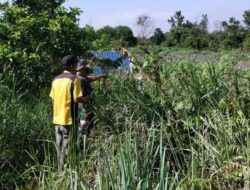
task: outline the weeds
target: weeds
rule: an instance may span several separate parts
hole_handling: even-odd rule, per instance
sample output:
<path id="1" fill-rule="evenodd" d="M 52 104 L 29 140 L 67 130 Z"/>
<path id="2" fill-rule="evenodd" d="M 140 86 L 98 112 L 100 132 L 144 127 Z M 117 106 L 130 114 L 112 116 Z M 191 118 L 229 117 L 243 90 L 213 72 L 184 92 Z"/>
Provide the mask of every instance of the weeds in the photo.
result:
<path id="1" fill-rule="evenodd" d="M 155 56 L 153 58 L 149 52 L 146 58 L 145 75 L 152 75 L 157 71 L 156 77 L 148 77 L 147 81 L 139 81 L 131 76 L 115 75 L 107 81 L 107 94 L 103 96 L 101 84 L 96 85 L 96 109 L 97 121 L 96 126 L 89 137 L 85 139 L 82 149 L 75 149 L 73 154 L 68 154 L 63 175 L 58 178 L 56 172 L 54 138 L 50 112 L 51 108 L 46 96 L 39 101 L 32 99 L 26 102 L 21 98 L 13 97 L 7 100 L 2 99 L 0 106 L 1 128 L 0 138 L 1 154 L 0 158 L 1 168 L 1 184 L 4 190 L 16 179 L 21 179 L 14 184 L 19 187 L 37 189 L 173 189 L 229 189 L 246 188 L 249 184 L 249 128 L 249 71 L 237 70 L 234 65 L 235 61 L 230 62 L 228 57 L 223 58 L 217 63 L 194 64 L 189 61 L 172 61 Z M 5 89 L 0 95 L 6 93 Z M 160 64 L 155 66 L 149 64 Z M 0 86 L 4 89 L 8 87 Z"/>

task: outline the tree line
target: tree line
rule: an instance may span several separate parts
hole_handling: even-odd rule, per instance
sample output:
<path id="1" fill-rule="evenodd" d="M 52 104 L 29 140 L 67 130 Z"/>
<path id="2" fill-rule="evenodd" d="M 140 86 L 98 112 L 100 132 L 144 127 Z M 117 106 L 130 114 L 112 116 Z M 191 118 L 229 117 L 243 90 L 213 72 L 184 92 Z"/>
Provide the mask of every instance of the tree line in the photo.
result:
<path id="1" fill-rule="evenodd" d="M 250 49 L 250 10 L 248 10 L 243 13 L 243 19 L 244 25 L 241 25 L 240 21 L 232 17 L 227 21 L 221 21 L 221 30 L 216 30 L 212 32 L 208 32 L 208 16 L 205 14 L 202 15 L 202 19 L 199 23 L 195 22 L 193 23 L 185 19 L 181 12 L 182 11 L 177 11 L 174 16 L 169 19 L 168 22 L 171 26 L 170 31 L 164 34 L 159 28 L 156 29 L 152 38 L 151 38 L 154 43 L 158 44 L 165 43 L 166 46 L 175 47 L 175 46 L 180 47 L 187 48 L 204 49 L 215 50 L 226 49 L 239 48 Z"/>
<path id="2" fill-rule="evenodd" d="M 221 29 L 209 32 L 208 27 L 209 20 L 207 14 L 202 14 L 200 22 L 192 22 L 185 19 L 180 10 L 175 12 L 174 16 L 167 20 L 171 27 L 169 31 L 164 33 L 161 28 L 155 28 L 152 35 L 150 36 L 153 28 L 153 24 L 150 15 L 144 15 L 138 16 L 136 23 L 139 29 L 139 35 L 135 38 L 131 29 L 127 26 L 116 26 L 118 27 L 105 26 L 97 30 L 87 24 L 83 29 L 88 32 L 88 36 L 91 36 L 90 41 L 92 44 L 92 48 L 111 48 L 115 46 L 134 46 L 138 44 L 150 44 L 163 45 L 167 47 L 189 48 L 198 49 L 205 49 L 215 51 L 236 48 L 250 49 L 250 10 L 248 10 L 243 13 L 243 26 L 240 21 L 232 17 L 227 21 L 223 21 L 219 24 Z"/>
<path id="3" fill-rule="evenodd" d="M 210 32 L 208 30 L 208 16 L 203 14 L 200 23 L 187 21 L 179 10 L 169 19 L 165 21 L 171 25 L 171 30 L 165 33 L 159 28 L 156 28 L 150 38 L 147 31 L 151 29 L 150 16 L 144 15 L 139 16 L 136 21 L 137 25 L 141 30 L 141 34 L 136 38 L 131 29 L 127 26 L 116 26 L 118 27 L 105 26 L 97 30 L 89 25 L 82 27 L 79 26 L 79 17 L 82 11 L 77 8 L 71 8 L 67 9 L 63 6 L 64 0 L 12 0 L 12 3 L 0 3 L 0 67 L 1 78 L 8 82 L 18 81 L 16 85 L 24 89 L 41 88 L 48 85 L 51 79 L 59 69 L 58 64 L 59 60 L 63 55 L 68 54 L 82 55 L 87 50 L 97 50 L 110 49 L 121 46 L 128 47 L 135 46 L 139 44 L 154 44 L 173 47 L 217 50 L 222 49 L 241 48 L 250 49 L 250 10 L 244 11 L 243 16 L 244 27 L 239 21 L 232 17 L 227 21 L 221 22 L 222 30 Z"/>

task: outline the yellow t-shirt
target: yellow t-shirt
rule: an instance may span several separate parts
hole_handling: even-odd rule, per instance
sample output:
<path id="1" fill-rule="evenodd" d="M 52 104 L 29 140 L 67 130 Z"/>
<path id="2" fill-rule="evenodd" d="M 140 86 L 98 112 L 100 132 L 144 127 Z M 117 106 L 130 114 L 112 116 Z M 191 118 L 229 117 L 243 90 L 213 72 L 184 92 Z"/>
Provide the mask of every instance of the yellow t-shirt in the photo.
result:
<path id="1" fill-rule="evenodd" d="M 73 74 L 67 71 L 63 71 L 65 72 L 55 78 L 52 83 L 52 89 L 51 87 L 50 97 L 52 98 L 53 104 L 53 122 L 54 124 L 63 125 L 72 125 L 73 122 L 72 117 L 72 111 L 76 111 L 78 110 L 73 110 L 71 100 L 72 102 L 71 95 L 71 89 L 73 84 L 73 92 L 74 102 L 76 102 L 76 99 L 82 96 L 82 92 L 80 79 Z"/>

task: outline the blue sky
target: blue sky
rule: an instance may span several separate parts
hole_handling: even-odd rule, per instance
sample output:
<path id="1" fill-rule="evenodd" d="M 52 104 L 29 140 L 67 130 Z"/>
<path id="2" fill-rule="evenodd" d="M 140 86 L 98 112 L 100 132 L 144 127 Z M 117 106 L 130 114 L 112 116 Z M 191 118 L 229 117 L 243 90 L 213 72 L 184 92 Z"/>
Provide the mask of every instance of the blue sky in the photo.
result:
<path id="1" fill-rule="evenodd" d="M 167 21 L 176 11 L 181 10 L 184 17 L 188 20 L 194 22 L 199 22 L 202 14 L 207 14 L 209 21 L 209 30 L 220 29 L 220 21 L 229 20 L 230 17 L 234 17 L 238 20 L 242 21 L 244 11 L 250 10 L 250 0 L 126 0 L 122 1 L 116 0 L 78 0 L 66 0 L 64 4 L 65 8 L 76 7 L 80 8 L 83 12 L 80 17 L 80 26 L 84 26 L 87 24 L 93 26 L 96 30 L 104 26 L 109 25 L 113 27 L 120 25 L 125 25 L 130 27 L 133 31 L 136 37 L 138 34 L 138 28 L 136 25 L 136 18 L 142 14 L 146 14 L 150 16 L 154 23 L 154 27 L 160 27 L 165 32 L 169 30 L 170 26 Z M 1 3 L 9 0 L 0 0 Z"/>
<path id="2" fill-rule="evenodd" d="M 67 0 L 64 4 L 65 7 L 79 7 L 83 12 L 80 17 L 80 25 L 83 26 L 87 24 L 91 25 L 97 29 L 106 25 L 114 26 L 123 25 L 129 26 L 134 31 L 134 35 L 137 35 L 138 31 L 136 25 L 136 18 L 142 14 L 147 14 L 153 19 L 155 27 L 160 27 L 164 32 L 168 31 L 170 26 L 167 21 L 176 11 L 181 10 L 186 19 L 193 22 L 196 21 L 200 21 L 202 14 L 208 14 L 209 26 L 210 30 L 219 29 L 219 23 L 222 21 L 227 20 L 231 17 L 234 17 L 239 20 L 242 21 L 243 12 L 250 9 L 250 0 L 126 0 L 122 1 L 116 0 L 93 0 L 89 1 L 77 0 Z"/>

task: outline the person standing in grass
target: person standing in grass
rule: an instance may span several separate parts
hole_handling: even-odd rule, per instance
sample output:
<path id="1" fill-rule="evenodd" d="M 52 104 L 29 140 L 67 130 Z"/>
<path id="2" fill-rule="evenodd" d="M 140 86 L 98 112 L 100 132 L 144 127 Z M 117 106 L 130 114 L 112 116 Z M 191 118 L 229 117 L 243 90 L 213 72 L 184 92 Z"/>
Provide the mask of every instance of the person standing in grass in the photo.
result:
<path id="1" fill-rule="evenodd" d="M 99 80 L 103 78 L 107 78 L 107 74 L 92 75 L 89 75 L 89 66 L 86 61 L 87 60 L 81 59 L 80 59 L 77 65 L 77 74 L 79 77 L 81 81 L 81 85 L 83 92 L 84 90 L 85 95 L 91 97 L 89 98 L 90 100 L 83 105 L 85 106 L 81 106 L 80 112 L 81 120 L 84 120 L 84 123 L 80 123 L 80 133 L 83 134 L 89 134 L 91 129 L 93 128 L 94 120 L 94 116 L 93 103 L 94 93 L 93 88 L 91 84 L 91 82 Z"/>
<path id="2" fill-rule="evenodd" d="M 65 151 L 66 151 L 69 140 L 69 136 L 70 132 L 74 127 L 78 125 L 77 119 L 78 115 L 78 103 L 84 104 L 88 97 L 83 97 L 83 92 L 81 88 L 81 82 L 79 78 L 75 75 L 76 71 L 76 68 L 78 60 L 76 56 L 72 55 L 68 55 L 63 57 L 61 61 L 64 71 L 63 73 L 54 78 L 52 82 L 52 86 L 50 94 L 52 100 L 53 108 L 53 124 L 55 124 L 56 145 L 57 149 L 57 157 L 58 171 L 61 172 L 63 168 L 64 162 Z"/>

